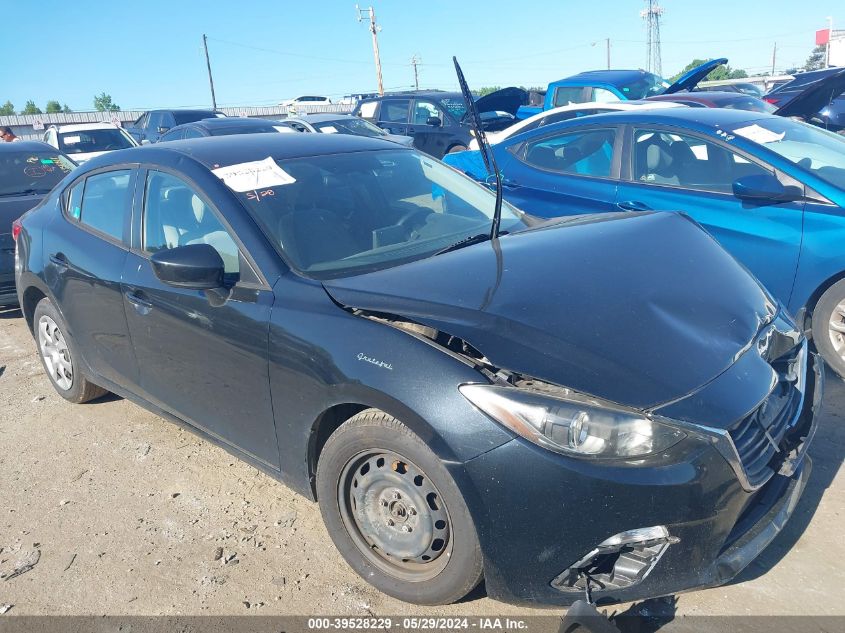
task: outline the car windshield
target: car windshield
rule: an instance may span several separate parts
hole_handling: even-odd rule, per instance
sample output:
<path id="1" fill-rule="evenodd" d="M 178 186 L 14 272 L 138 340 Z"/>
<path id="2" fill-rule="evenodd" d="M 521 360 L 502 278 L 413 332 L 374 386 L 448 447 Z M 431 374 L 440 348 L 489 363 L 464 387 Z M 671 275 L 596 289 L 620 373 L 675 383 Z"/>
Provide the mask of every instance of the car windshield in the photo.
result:
<path id="1" fill-rule="evenodd" d="M 335 133 L 350 134 L 371 137 L 379 137 L 388 134 L 384 130 L 362 119 L 355 117 L 346 117 L 346 118 L 328 121 L 316 122 L 311 124 L 322 133 Z"/>
<path id="2" fill-rule="evenodd" d="M 657 75 L 646 72 L 631 82 L 623 83 L 618 86 L 621 91 L 627 100 L 638 100 L 661 94 L 664 90 L 670 86 L 669 82 Z"/>
<path id="3" fill-rule="evenodd" d="M 127 136 L 117 128 L 106 128 L 104 129 L 90 129 L 59 133 L 58 138 L 59 148 L 68 155 L 124 149 L 134 146 Z"/>
<path id="4" fill-rule="evenodd" d="M 802 122 L 798 122 L 782 117 L 771 117 L 741 124 L 732 130 L 732 134 L 748 138 L 836 187 L 845 188 L 845 137 Z"/>
<path id="5" fill-rule="evenodd" d="M 305 157 L 277 161 L 280 184 L 237 194 L 267 235 L 294 267 L 309 277 L 320 279 L 343 277 L 391 267 L 427 257 L 464 239 L 490 233 L 495 197 L 489 190 L 430 157 L 411 150 L 380 150 Z M 526 216 L 505 203 L 502 209 L 501 232 L 512 232 L 528 226 Z"/>
<path id="6" fill-rule="evenodd" d="M 715 101 L 716 106 L 728 109 L 733 109 L 758 112 L 773 113 L 777 108 L 773 105 L 756 97 L 750 96 L 745 96 L 739 98 L 731 99 L 724 102 Z"/>
<path id="7" fill-rule="evenodd" d="M 0 197 L 7 197 L 19 194 L 46 194 L 68 173 L 74 168 L 74 164 L 64 156 L 57 153 L 43 152 L 4 152 L 0 153 Z"/>

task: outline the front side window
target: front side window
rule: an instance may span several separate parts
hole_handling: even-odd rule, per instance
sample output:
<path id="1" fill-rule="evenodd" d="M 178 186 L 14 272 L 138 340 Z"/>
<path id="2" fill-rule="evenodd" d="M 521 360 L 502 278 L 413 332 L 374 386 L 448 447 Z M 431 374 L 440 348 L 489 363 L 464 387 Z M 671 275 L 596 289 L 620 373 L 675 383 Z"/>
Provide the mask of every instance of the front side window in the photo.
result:
<path id="1" fill-rule="evenodd" d="M 131 181 L 131 170 L 126 169 L 106 172 L 90 176 L 86 179 L 81 199 L 80 211 L 78 216 L 81 223 L 118 240 L 123 240 L 124 226 L 132 196 Z M 74 207 L 70 205 L 69 210 L 70 214 L 75 215 Z M 71 202 L 74 196 L 72 191 Z"/>
<path id="2" fill-rule="evenodd" d="M 415 100 L 412 122 L 414 125 L 428 125 L 428 119 L 434 117 L 443 120 L 443 116 L 439 108 L 431 102 L 427 101 Z"/>
<path id="3" fill-rule="evenodd" d="M 495 197 L 489 190 L 436 160 L 415 151 L 391 149 L 305 157 L 275 161 L 285 174 L 284 183 L 236 194 L 268 236 L 296 269 L 313 278 L 324 279 L 347 276 L 390 267 L 426 257 L 464 238 L 490 232 Z M 501 230 L 513 232 L 528 225 L 523 215 L 505 203 L 503 207 Z"/>
<path id="4" fill-rule="evenodd" d="M 380 121 L 391 123 L 407 123 L 410 100 L 406 99 L 400 99 L 398 100 L 387 100 L 382 102 L 380 114 Z"/>
<path id="5" fill-rule="evenodd" d="M 234 240 L 212 210 L 190 185 L 170 174 L 150 170 L 148 174 L 145 189 L 143 223 L 143 249 L 149 253 L 194 244 L 209 244 L 219 253 L 224 263 L 224 272 L 233 275 L 239 274 L 239 250 Z"/>
<path id="6" fill-rule="evenodd" d="M 543 170 L 561 173 L 600 177 L 610 177 L 611 171 L 615 131 L 610 128 L 566 133 L 528 143 L 524 150 L 523 159 L 528 164 Z"/>
<path id="7" fill-rule="evenodd" d="M 135 145 L 124 132 L 116 128 L 104 128 L 58 133 L 58 147 L 68 155 L 124 149 L 129 148 Z"/>
<path id="8" fill-rule="evenodd" d="M 771 174 L 768 170 L 721 146 L 696 137 L 651 130 L 638 130 L 635 135 L 634 164 L 634 179 L 640 182 L 678 186 L 686 188 L 731 194 L 734 180 L 743 176 L 761 174 Z"/>
<path id="9" fill-rule="evenodd" d="M 189 127 L 184 130 L 184 137 L 182 138 L 188 139 L 197 138 L 201 138 L 204 136 L 200 131 L 195 128 Z"/>
<path id="10" fill-rule="evenodd" d="M 600 103 L 605 103 L 619 101 L 619 97 L 614 93 L 608 89 L 600 88 L 594 88 L 592 92 L 592 101 Z"/>

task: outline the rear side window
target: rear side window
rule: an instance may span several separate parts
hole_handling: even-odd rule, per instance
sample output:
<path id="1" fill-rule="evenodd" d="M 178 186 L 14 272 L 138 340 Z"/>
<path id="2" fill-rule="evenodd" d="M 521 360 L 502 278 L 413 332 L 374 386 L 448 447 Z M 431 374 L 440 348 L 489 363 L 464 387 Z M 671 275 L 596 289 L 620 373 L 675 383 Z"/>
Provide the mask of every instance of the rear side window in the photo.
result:
<path id="1" fill-rule="evenodd" d="M 383 122 L 398 123 L 407 123 L 410 100 L 406 99 L 400 99 L 398 100 L 388 100 L 382 102 L 379 120 Z"/>
<path id="2" fill-rule="evenodd" d="M 580 103 L 585 101 L 583 87 L 571 87 L 566 86 L 562 87 L 558 87 L 555 91 L 554 98 L 554 106 L 557 107 L 568 105 L 572 103 Z"/>
<path id="3" fill-rule="evenodd" d="M 548 171 L 597 177 L 610 177 L 615 133 L 611 128 L 595 130 L 571 132 L 533 142 L 526 146 L 523 160 L 530 165 Z"/>
<path id="4" fill-rule="evenodd" d="M 84 184 L 84 190 L 81 194 L 81 203 L 78 218 L 81 223 L 115 239 L 123 241 L 125 220 L 132 195 L 131 184 L 131 169 L 106 172 L 94 175 L 87 178 Z M 73 217 L 75 213 L 73 203 L 77 194 L 76 190 L 81 185 L 77 185 L 71 192 L 69 199 L 69 212 Z"/>

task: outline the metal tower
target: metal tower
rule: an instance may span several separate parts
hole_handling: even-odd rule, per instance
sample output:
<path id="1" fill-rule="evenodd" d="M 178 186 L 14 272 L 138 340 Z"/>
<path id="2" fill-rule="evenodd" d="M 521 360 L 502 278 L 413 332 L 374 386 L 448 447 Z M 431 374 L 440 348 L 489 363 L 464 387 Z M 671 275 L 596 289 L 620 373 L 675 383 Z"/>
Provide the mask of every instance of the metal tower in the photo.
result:
<path id="1" fill-rule="evenodd" d="M 647 61 L 646 70 L 662 76 L 661 48 L 660 29 L 660 19 L 664 12 L 664 9 L 658 5 L 656 0 L 645 0 L 646 8 L 640 12 L 641 17 L 646 20 L 647 36 Z"/>

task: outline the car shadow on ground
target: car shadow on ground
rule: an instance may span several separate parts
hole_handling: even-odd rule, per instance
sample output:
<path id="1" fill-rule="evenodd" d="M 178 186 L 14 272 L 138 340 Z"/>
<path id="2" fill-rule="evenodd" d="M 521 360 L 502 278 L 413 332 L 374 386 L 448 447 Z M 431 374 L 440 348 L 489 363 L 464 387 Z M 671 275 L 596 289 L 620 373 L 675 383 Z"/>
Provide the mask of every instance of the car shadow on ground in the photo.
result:
<path id="1" fill-rule="evenodd" d="M 845 458 L 845 397 L 845 381 L 826 366 L 825 383 L 825 393 L 816 435 L 809 449 L 808 454 L 812 460 L 812 471 L 801 498 L 793 514 L 782 531 L 762 553 L 742 572 L 728 584 L 743 583 L 757 578 L 765 574 L 776 565 L 794 547 L 809 525 L 825 493 L 834 480 Z"/>

